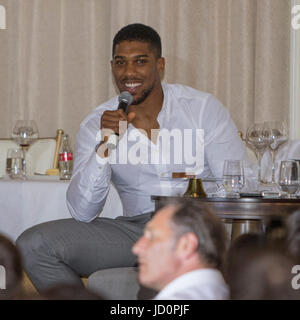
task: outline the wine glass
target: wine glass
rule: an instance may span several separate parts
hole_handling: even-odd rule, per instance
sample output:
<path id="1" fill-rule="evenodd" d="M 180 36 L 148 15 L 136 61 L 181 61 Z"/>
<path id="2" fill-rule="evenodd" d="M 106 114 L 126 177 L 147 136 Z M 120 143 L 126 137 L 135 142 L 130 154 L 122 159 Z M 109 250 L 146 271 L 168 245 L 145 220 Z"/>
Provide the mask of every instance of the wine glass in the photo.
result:
<path id="1" fill-rule="evenodd" d="M 288 130 L 287 125 L 285 121 L 269 121 L 264 123 L 268 131 L 271 141 L 269 148 L 271 153 L 272 161 L 272 178 L 271 182 L 272 184 L 276 184 L 275 179 L 275 160 L 276 154 L 280 146 L 285 143 L 288 139 Z"/>
<path id="2" fill-rule="evenodd" d="M 279 180 L 279 184 L 282 190 L 282 191 L 287 192 L 287 198 L 295 198 L 295 194 L 297 191 L 299 187 L 299 165 L 298 161 L 291 160 L 287 160 L 285 161 L 281 161 L 280 167 Z"/>
<path id="3" fill-rule="evenodd" d="M 38 138 L 38 131 L 37 126 L 34 120 L 18 120 L 15 125 L 12 131 L 12 138 L 23 149 L 25 154 L 28 150 L 30 145 L 34 143 Z M 25 155 L 24 162 L 24 172 L 26 175 L 26 157 Z"/>
<path id="4" fill-rule="evenodd" d="M 262 123 L 253 123 L 248 129 L 246 135 L 246 142 L 252 149 L 254 151 L 258 161 L 258 182 L 260 183 L 264 183 L 264 181 L 262 181 L 261 174 L 261 160 L 264 153 L 271 142 L 269 135 L 264 124 Z"/>

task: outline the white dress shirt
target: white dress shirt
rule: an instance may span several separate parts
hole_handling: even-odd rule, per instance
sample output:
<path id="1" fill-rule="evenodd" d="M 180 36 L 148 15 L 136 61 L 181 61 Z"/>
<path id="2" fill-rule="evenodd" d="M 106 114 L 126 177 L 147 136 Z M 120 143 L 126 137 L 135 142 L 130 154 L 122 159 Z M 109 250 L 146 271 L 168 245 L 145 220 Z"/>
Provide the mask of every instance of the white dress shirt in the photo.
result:
<path id="1" fill-rule="evenodd" d="M 94 219 L 102 211 L 112 181 L 118 192 L 123 206 L 123 216 L 132 216 L 154 211 L 154 203 L 151 199 L 151 195 L 182 195 L 187 188 L 187 181 L 182 179 L 170 179 L 172 172 L 184 172 L 189 171 L 200 173 L 200 177 L 222 177 L 224 159 L 248 159 L 245 147 L 238 135 L 236 127 L 231 118 L 229 113 L 219 101 L 213 96 L 186 86 L 163 83 L 164 102 L 157 118 L 159 125 L 159 134 L 165 130 L 179 129 L 184 132 L 184 129 L 194 130 L 191 139 L 186 144 L 197 144 L 195 132 L 199 129 L 204 129 L 204 149 L 203 162 L 191 164 L 192 154 L 190 157 L 184 148 L 180 151 L 183 161 L 178 164 L 175 154 L 170 156 L 170 163 L 162 161 L 169 155 L 165 153 L 157 163 L 147 163 L 144 156 L 148 150 L 148 158 L 152 151 L 159 153 L 160 148 L 159 139 L 156 145 L 137 129 L 133 125 L 129 124 L 126 134 L 120 140 L 117 148 L 111 155 L 118 161 L 114 164 L 107 158 L 100 158 L 95 152 L 95 146 L 99 140 L 100 120 L 104 110 L 116 110 L 118 105 L 118 97 L 114 98 L 96 108 L 81 124 L 79 132 L 76 138 L 73 175 L 67 193 L 67 203 L 70 213 L 75 219 L 88 222 Z M 124 157 L 136 153 L 140 157 L 141 163 L 131 163 L 123 164 Z M 133 149 L 138 140 L 140 150 Z"/>
<path id="2" fill-rule="evenodd" d="M 177 278 L 171 282 L 160 291 L 154 298 L 154 300 L 225 300 L 229 298 L 229 291 L 227 286 L 222 275 L 218 270 L 214 269 L 200 269 L 185 274 Z"/>

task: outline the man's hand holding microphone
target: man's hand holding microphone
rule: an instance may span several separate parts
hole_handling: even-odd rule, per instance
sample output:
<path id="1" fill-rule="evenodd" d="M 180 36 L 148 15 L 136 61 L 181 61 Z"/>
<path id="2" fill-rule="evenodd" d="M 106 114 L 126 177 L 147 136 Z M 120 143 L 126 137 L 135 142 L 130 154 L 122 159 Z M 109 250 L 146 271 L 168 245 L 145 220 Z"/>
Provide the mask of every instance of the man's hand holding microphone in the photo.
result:
<path id="1" fill-rule="evenodd" d="M 128 113 L 128 107 L 133 101 L 132 95 L 129 92 L 125 91 L 119 95 L 119 102 L 118 109 L 113 111 L 106 110 L 103 114 L 101 118 L 101 131 L 102 139 L 101 143 L 97 147 L 97 154 L 102 158 L 108 157 L 110 150 L 116 149 L 119 140 L 124 134 L 126 130 L 122 130 L 120 133 L 120 121 L 127 121 L 127 125 L 132 122 L 135 117 L 135 113 L 133 112 Z"/>

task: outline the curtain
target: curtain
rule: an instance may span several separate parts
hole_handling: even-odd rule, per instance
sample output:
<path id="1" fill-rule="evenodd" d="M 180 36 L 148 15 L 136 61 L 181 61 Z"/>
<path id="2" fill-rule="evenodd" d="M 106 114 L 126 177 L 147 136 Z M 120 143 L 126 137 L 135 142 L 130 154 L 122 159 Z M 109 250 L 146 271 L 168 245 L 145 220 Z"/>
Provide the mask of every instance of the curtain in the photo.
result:
<path id="1" fill-rule="evenodd" d="M 116 94 L 111 74 L 110 65 L 112 40 L 116 32 L 127 23 L 140 22 L 150 25 L 158 31 L 162 39 L 163 55 L 166 59 L 166 69 L 164 81 L 172 83 L 180 83 L 214 94 L 229 110 L 239 130 L 244 131 L 254 121 L 288 119 L 289 107 L 290 0 L 109 0 L 0 0 L 0 4 L 6 7 L 7 21 L 7 29 L 0 32 L 0 137 L 9 137 L 15 121 L 19 119 L 33 119 L 37 121 L 41 137 L 55 136 L 57 128 L 62 128 L 74 139 L 82 120 L 97 106 Z"/>

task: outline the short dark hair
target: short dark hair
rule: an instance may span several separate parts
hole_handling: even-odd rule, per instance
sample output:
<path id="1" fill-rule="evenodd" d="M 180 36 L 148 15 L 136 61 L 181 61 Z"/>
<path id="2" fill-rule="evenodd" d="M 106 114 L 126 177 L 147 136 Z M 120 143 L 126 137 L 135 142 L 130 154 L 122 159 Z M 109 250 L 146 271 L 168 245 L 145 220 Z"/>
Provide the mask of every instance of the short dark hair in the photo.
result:
<path id="1" fill-rule="evenodd" d="M 118 31 L 113 40 L 112 57 L 114 57 L 115 49 L 117 44 L 121 43 L 123 41 L 138 41 L 147 43 L 151 45 L 154 50 L 155 48 L 157 58 L 161 58 L 162 52 L 161 39 L 158 33 L 152 28 L 143 24 L 137 23 L 133 23 L 135 24 L 130 24 L 124 27 Z"/>
<path id="2" fill-rule="evenodd" d="M 183 198 L 178 199 L 171 199 L 161 203 L 164 207 L 169 206 L 175 206 L 175 211 L 171 219 L 171 226 L 177 239 L 186 233 L 191 232 L 195 234 L 198 240 L 198 255 L 210 266 L 222 269 L 228 240 L 226 230 L 222 222 L 215 214 L 211 208 L 210 208 L 204 203 L 195 199 Z"/>

